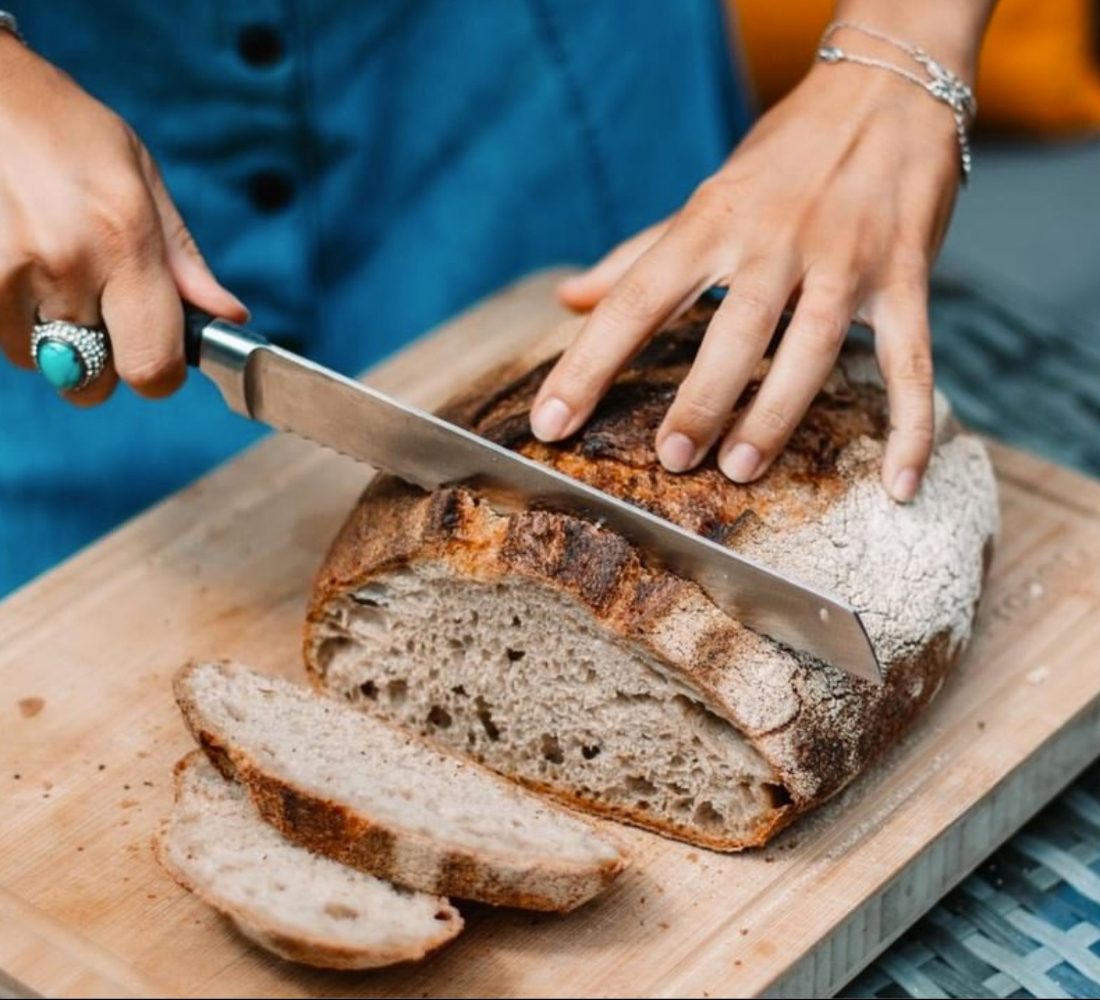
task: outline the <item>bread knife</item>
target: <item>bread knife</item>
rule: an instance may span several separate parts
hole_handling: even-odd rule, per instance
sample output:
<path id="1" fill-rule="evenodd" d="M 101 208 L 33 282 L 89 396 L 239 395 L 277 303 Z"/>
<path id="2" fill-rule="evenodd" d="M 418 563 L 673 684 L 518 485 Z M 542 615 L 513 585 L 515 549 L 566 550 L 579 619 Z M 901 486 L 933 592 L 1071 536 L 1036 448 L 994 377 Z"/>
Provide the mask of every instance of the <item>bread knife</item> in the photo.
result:
<path id="1" fill-rule="evenodd" d="M 721 611 L 757 632 L 873 684 L 882 684 L 882 671 L 861 617 L 847 602 L 774 570 L 657 516 L 480 437 L 467 430 L 274 345 L 253 331 L 185 306 L 186 358 L 218 387 L 227 405 L 238 414 L 324 445 L 427 490 L 460 483 L 489 493 L 494 502 L 565 511 L 614 530 L 670 571 L 697 582 Z"/>

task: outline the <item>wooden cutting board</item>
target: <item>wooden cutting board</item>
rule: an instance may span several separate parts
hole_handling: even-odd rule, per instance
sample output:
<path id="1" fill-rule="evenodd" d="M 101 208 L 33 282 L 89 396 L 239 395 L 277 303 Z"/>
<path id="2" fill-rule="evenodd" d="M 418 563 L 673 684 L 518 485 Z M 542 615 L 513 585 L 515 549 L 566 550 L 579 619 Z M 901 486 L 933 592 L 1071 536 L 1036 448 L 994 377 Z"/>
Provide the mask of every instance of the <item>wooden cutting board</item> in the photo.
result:
<path id="1" fill-rule="evenodd" d="M 842 795 L 759 852 L 725 857 L 630 830 L 634 867 L 605 897 L 567 918 L 464 906 L 469 930 L 451 946 L 425 964 L 370 973 L 320 973 L 280 962 L 251 947 L 159 870 L 150 854 L 150 834 L 169 808 L 172 764 L 190 745 L 169 694 L 169 675 L 188 657 L 233 656 L 271 672 L 300 677 L 299 628 L 311 576 L 336 528 L 369 475 L 363 467 L 290 437 L 266 442 L 138 518 L 0 605 L 0 989 L 71 996 L 328 996 L 827 995 L 857 971 L 1073 777 L 1100 747 L 1100 485 L 1017 452 L 991 445 L 1002 485 L 1003 530 L 974 646 L 925 718 L 897 750 Z M 503 294 L 373 371 L 371 382 L 426 406 L 438 403 L 462 382 L 509 356 L 546 348 L 569 334 L 550 295 L 553 275 L 542 275 Z"/>

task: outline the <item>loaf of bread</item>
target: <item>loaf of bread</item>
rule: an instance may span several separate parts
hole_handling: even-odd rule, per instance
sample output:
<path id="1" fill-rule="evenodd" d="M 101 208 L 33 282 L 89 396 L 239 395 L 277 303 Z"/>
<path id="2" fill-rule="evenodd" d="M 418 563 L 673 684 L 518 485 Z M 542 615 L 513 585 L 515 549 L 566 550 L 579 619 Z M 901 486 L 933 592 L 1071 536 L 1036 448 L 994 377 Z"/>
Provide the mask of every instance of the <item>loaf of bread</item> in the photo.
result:
<path id="1" fill-rule="evenodd" d="M 157 858 L 174 879 L 226 916 L 247 937 L 278 956 L 322 968 L 365 969 L 418 959 L 456 936 L 464 926 L 461 916 L 445 898 L 402 889 L 289 843 L 259 816 L 243 787 L 221 776 L 200 751 L 193 751 L 176 766 L 176 802 L 171 818 L 164 824 L 155 841 Z"/>
<path id="2" fill-rule="evenodd" d="M 245 786 L 263 819 L 294 844 L 407 888 L 495 904 L 564 912 L 578 906 L 605 888 L 623 868 L 626 859 L 620 847 L 581 817 L 451 753 L 434 749 L 419 738 L 300 686 L 227 662 L 189 664 L 175 678 L 175 696 L 193 736 L 221 772 Z"/>
<path id="3" fill-rule="evenodd" d="M 837 791 L 898 737 L 938 690 L 969 638 L 998 520 L 995 481 L 983 443 L 960 429 L 938 397 L 935 453 L 917 501 L 905 506 L 890 501 L 878 481 L 888 423 L 886 395 L 869 351 L 844 355 L 785 452 L 761 482 L 740 487 L 722 477 L 712 456 L 692 474 L 670 475 L 655 460 L 653 436 L 696 350 L 710 310 L 700 305 L 650 345 L 618 380 L 584 429 L 562 445 L 539 444 L 528 432 L 528 410 L 549 362 L 452 407 L 449 414 L 479 433 L 847 600 L 861 611 L 887 675 L 879 688 L 782 647 L 728 618 L 694 584 L 656 567 L 612 530 L 547 509 L 501 510 L 465 487 L 426 492 L 383 476 L 372 483 L 338 535 L 317 580 L 305 630 L 305 659 L 314 681 L 342 699 L 459 751 L 510 777 L 580 807 L 711 848 L 731 850 L 762 844 L 788 822 Z M 764 360 L 740 402 L 751 399 L 769 365 Z"/>

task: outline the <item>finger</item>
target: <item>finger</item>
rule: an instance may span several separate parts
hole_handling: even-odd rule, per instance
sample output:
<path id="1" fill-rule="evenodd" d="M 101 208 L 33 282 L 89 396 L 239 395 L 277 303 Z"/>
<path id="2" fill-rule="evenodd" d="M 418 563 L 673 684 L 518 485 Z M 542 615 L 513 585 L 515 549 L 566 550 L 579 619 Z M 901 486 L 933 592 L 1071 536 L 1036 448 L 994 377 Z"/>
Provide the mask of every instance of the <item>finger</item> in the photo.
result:
<path id="1" fill-rule="evenodd" d="M 135 236 L 124 252 L 113 261 L 101 300 L 103 321 L 110 332 L 114 365 L 119 377 L 141 395 L 151 398 L 160 398 L 176 390 L 185 378 L 182 306 L 179 291 L 167 264 L 167 251 L 156 216 L 152 215 L 147 230 Z"/>
<path id="2" fill-rule="evenodd" d="M 665 467 L 674 472 L 686 471 L 699 463 L 717 438 L 765 351 L 772 336 L 791 288 L 793 277 L 784 271 L 766 271 L 753 268 L 734 275 L 730 288 L 714 315 L 695 359 L 658 431 L 656 440 L 658 456 Z"/>
<path id="3" fill-rule="evenodd" d="M 873 312 L 876 352 L 888 394 L 890 429 L 882 472 L 883 484 L 894 499 L 903 503 L 911 501 L 916 495 L 932 452 L 934 441 L 933 367 L 926 295 L 922 290 L 909 294 L 884 296 Z"/>
<path id="4" fill-rule="evenodd" d="M 61 396 L 70 403 L 81 408 L 86 408 L 98 405 L 107 400 L 113 393 L 118 384 L 119 379 L 115 370 L 109 362 L 103 372 L 93 381 L 82 389 L 62 392 Z"/>
<path id="5" fill-rule="evenodd" d="M 557 288 L 557 294 L 564 305 L 576 311 L 587 311 L 593 308 L 623 276 L 630 267 L 663 236 L 669 225 L 670 220 L 663 220 L 621 243 L 590 268 L 561 282 Z"/>
<path id="6" fill-rule="evenodd" d="M 14 216 L 7 201 L 0 195 L 0 349 L 11 363 L 21 368 L 30 369 L 34 367 L 30 348 L 35 306 L 29 282 L 29 272 L 24 262 L 24 255 L 17 248 L 21 242 L 13 220 Z"/>
<path id="7" fill-rule="evenodd" d="M 684 240 L 671 231 L 628 269 L 584 324 L 581 331 L 554 366 L 539 390 L 531 415 L 532 432 L 542 441 L 555 441 L 572 434 L 584 423 L 614 378 L 657 329 L 698 297 L 712 282 L 709 275 L 699 276 L 697 267 L 689 271 L 692 256 L 682 244 Z"/>
<path id="8" fill-rule="evenodd" d="M 20 272 L 6 272 L 0 283 L 0 349 L 11 364 L 26 369 L 34 369 L 30 348 L 35 309 L 32 297 Z"/>
<path id="9" fill-rule="evenodd" d="M 725 438 L 720 449 L 719 468 L 733 481 L 743 483 L 753 481 L 764 473 L 785 445 L 833 369 L 847 332 L 853 308 L 854 286 L 846 281 L 815 282 L 807 279 L 791 322 L 784 334 L 769 370 L 757 393 Z"/>
<path id="10" fill-rule="evenodd" d="M 164 266 L 158 271 L 148 268 L 114 276 L 103 291 L 104 319 L 111 333 L 114 366 L 120 378 L 141 395 L 150 398 L 159 398 L 174 392 L 183 382 L 185 375 L 183 348 L 182 308 L 178 289 Z"/>
<path id="11" fill-rule="evenodd" d="M 249 311 L 240 300 L 220 284 L 209 269 L 193 237 L 178 211 L 151 156 L 143 146 L 139 148 L 139 160 L 163 228 L 167 265 L 181 296 L 187 301 L 212 314 L 240 323 L 248 322 Z"/>
<path id="12" fill-rule="evenodd" d="M 95 327 L 100 325 L 99 291 L 90 269 L 81 266 L 66 270 L 63 276 L 37 275 L 32 279 L 33 296 L 37 304 L 36 313 L 42 321 L 57 320 L 83 326 Z"/>

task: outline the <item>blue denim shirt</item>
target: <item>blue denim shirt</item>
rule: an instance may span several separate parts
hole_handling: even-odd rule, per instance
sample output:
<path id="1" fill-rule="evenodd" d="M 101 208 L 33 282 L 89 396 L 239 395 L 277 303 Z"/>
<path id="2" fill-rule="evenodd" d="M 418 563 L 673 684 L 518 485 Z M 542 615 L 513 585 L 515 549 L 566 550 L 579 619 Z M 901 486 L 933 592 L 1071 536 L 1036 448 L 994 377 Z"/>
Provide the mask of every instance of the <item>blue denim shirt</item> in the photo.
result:
<path id="1" fill-rule="evenodd" d="M 747 123 L 719 0 L 199 0 L 163 4 L 124 0 L 7 0 L 29 43 L 131 123 L 159 161 L 171 191 L 216 274 L 252 308 L 256 329 L 330 366 L 354 373 L 472 301 L 524 272 L 553 262 L 589 262 L 627 235 L 674 209 L 726 155 Z M 228 412 L 204 379 L 193 377 L 176 397 L 151 404 L 121 387 L 103 407 L 81 411 L 61 403 L 41 378 L 0 363 L 0 592 L 14 586 L 223 459 L 257 436 L 258 429 Z"/>

